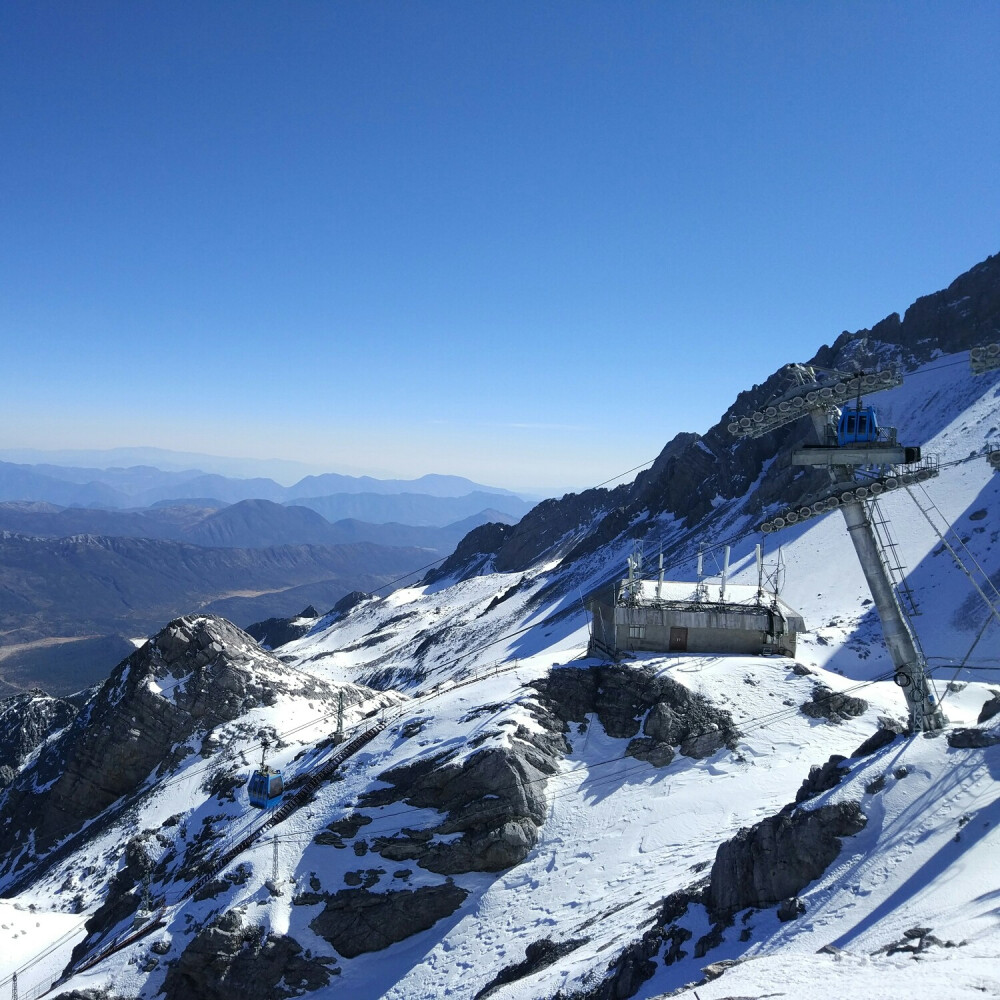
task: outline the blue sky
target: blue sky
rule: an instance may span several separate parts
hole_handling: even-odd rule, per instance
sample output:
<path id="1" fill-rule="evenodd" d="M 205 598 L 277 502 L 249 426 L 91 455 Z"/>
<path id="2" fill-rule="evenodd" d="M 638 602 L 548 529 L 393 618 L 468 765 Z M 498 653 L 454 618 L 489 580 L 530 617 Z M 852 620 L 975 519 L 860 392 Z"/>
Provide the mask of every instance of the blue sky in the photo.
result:
<path id="1" fill-rule="evenodd" d="M 0 8 L 0 334 L 4 346 L 0 447 L 91 448 L 141 445 L 307 462 L 329 470 L 393 476 L 451 473 L 506 487 L 584 488 L 652 459 L 675 432 L 711 427 L 739 391 L 848 330 L 871 325 L 1000 249 L 999 3 L 978 3 L 386 2 L 68 2 L 4 1 Z"/>

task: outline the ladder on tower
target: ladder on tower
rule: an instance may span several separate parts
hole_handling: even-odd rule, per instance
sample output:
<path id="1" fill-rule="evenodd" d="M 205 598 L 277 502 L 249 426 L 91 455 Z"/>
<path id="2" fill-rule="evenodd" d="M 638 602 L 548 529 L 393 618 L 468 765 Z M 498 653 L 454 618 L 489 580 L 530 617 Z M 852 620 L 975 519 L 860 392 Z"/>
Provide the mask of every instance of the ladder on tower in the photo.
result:
<path id="1" fill-rule="evenodd" d="M 906 566 L 902 561 L 899 551 L 899 545 L 892 533 L 890 521 L 881 508 L 876 498 L 868 500 L 869 516 L 880 557 L 887 570 L 903 611 L 910 618 L 921 615 L 914 594 L 907 581 Z"/>

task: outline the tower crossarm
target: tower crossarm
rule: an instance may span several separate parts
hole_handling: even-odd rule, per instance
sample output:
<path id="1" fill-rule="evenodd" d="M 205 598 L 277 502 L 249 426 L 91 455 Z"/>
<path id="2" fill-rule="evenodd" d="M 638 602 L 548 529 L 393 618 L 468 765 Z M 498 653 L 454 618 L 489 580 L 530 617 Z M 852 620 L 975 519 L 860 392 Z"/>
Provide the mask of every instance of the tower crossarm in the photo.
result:
<path id="1" fill-rule="evenodd" d="M 797 371 L 809 373 L 814 381 L 794 386 L 783 395 L 760 409 L 733 419 L 728 424 L 728 431 L 738 437 L 754 438 L 760 437 L 790 423 L 811 412 L 825 410 L 854 400 L 861 396 L 902 385 L 903 379 L 895 370 L 886 369 L 874 372 L 849 373 L 811 368 L 807 366 L 795 366 Z"/>
<path id="2" fill-rule="evenodd" d="M 837 509 L 846 504 L 859 502 L 878 497 L 883 493 L 924 481 L 938 475 L 938 468 L 929 463 L 917 469 L 895 471 L 888 475 L 872 477 L 860 483 L 848 477 L 838 477 L 828 489 L 804 499 L 796 505 L 781 510 L 760 525 L 758 529 L 767 534 Z"/>

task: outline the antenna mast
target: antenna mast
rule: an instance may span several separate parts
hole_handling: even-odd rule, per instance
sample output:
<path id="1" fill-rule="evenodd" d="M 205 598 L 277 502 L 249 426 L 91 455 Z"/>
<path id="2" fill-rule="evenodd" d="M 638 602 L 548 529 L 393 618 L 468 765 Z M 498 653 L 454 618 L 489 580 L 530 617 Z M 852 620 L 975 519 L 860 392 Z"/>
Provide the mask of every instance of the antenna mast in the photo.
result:
<path id="1" fill-rule="evenodd" d="M 704 548 L 702 544 L 699 544 L 697 556 L 697 582 L 695 596 L 696 601 L 705 601 L 708 597 L 707 587 L 704 581 Z"/>

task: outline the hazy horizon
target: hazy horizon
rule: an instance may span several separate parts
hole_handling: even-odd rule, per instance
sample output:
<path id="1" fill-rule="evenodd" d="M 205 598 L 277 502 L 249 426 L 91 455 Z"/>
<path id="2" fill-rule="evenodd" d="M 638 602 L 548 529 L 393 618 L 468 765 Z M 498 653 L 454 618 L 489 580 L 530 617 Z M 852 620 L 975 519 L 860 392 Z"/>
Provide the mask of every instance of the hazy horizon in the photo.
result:
<path id="1" fill-rule="evenodd" d="M 334 469 L 281 459 L 212 455 L 201 453 L 182 452 L 159 448 L 137 446 L 102 449 L 58 449 L 0 448 L 0 461 L 28 465 L 54 465 L 105 470 L 119 467 L 152 466 L 165 471 L 186 471 L 193 470 L 240 479 L 269 478 L 283 486 L 292 486 L 305 477 L 331 474 L 360 478 L 417 482 L 428 477 L 456 478 L 466 480 L 470 486 L 544 496 L 574 491 L 574 487 L 514 487 L 501 483 L 483 483 L 455 474 L 430 471 L 414 477 L 395 476 L 383 471 Z"/>

